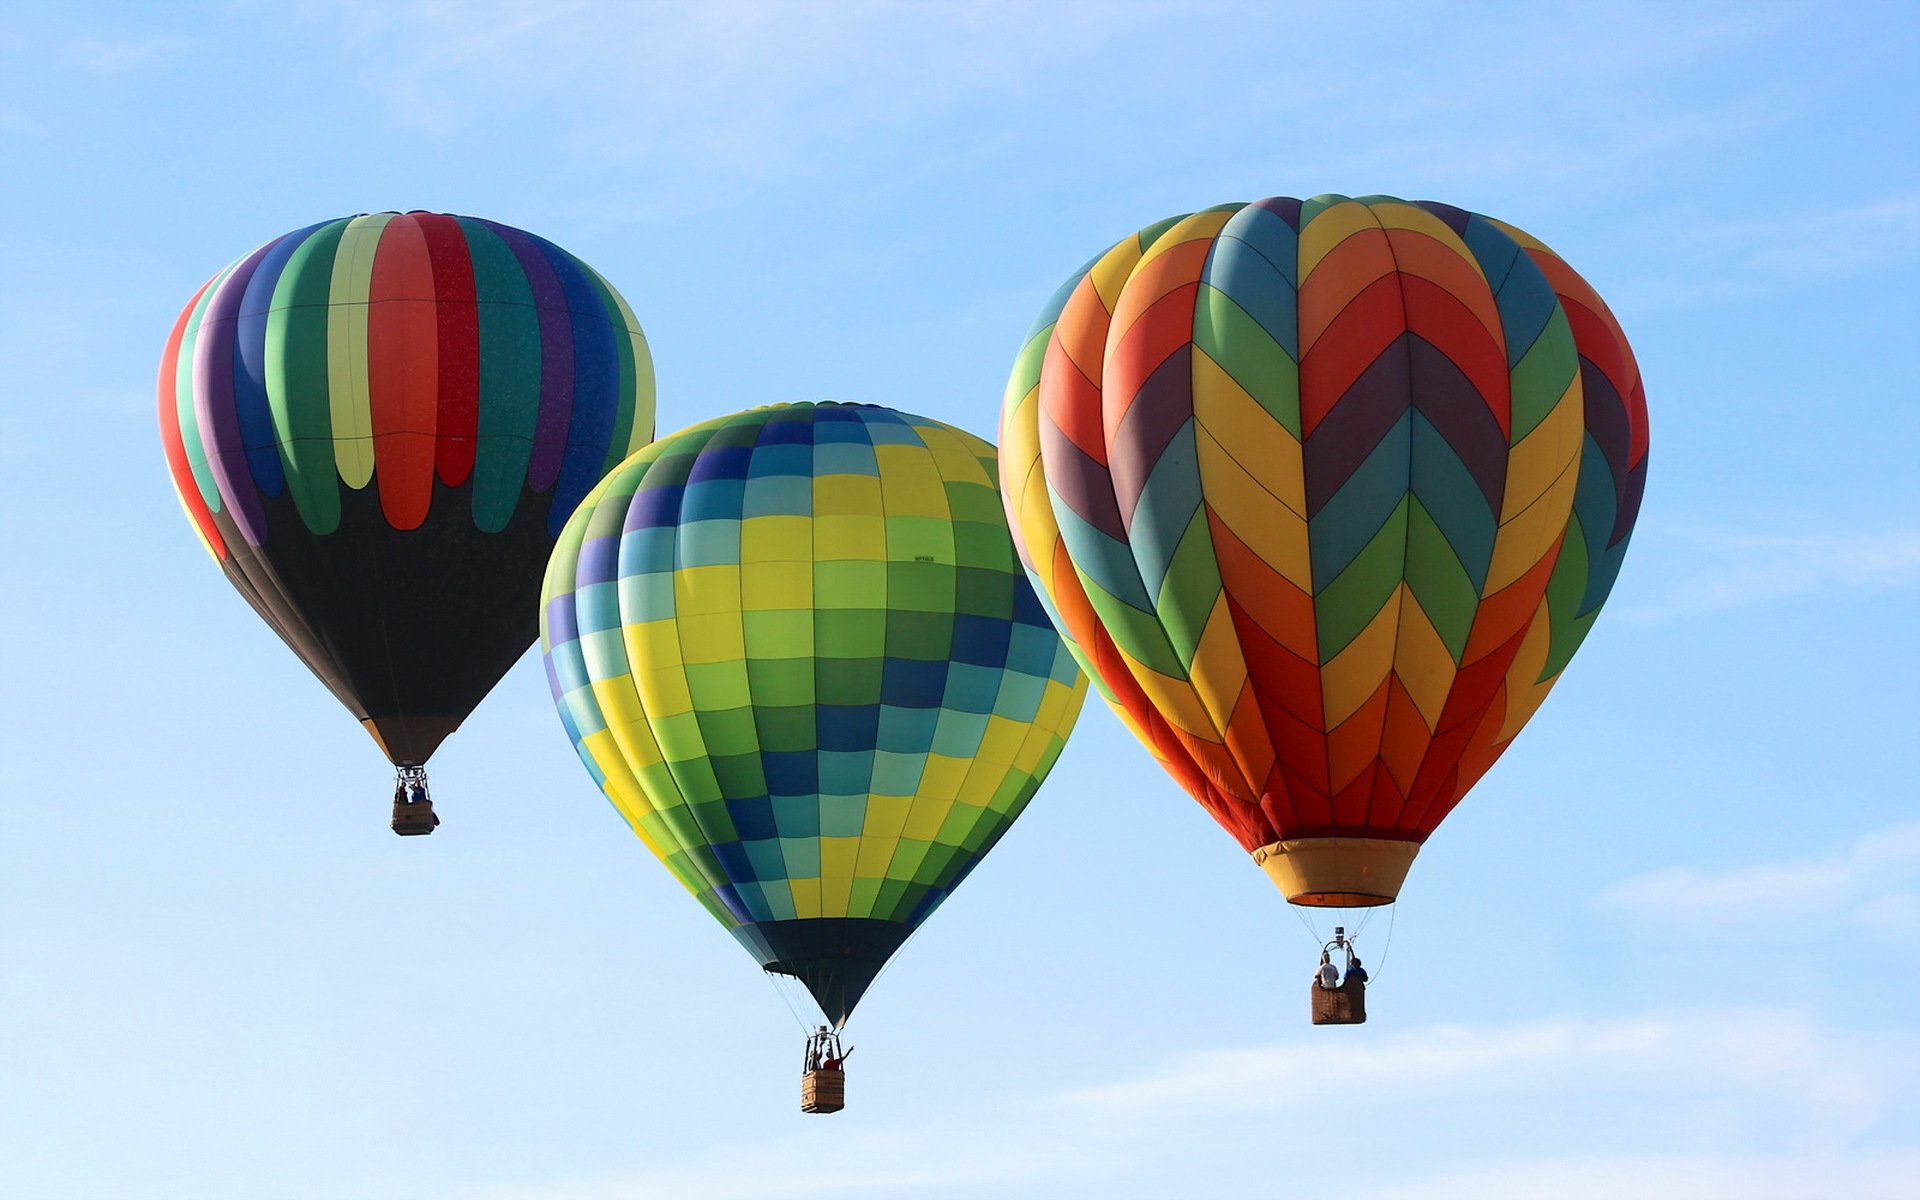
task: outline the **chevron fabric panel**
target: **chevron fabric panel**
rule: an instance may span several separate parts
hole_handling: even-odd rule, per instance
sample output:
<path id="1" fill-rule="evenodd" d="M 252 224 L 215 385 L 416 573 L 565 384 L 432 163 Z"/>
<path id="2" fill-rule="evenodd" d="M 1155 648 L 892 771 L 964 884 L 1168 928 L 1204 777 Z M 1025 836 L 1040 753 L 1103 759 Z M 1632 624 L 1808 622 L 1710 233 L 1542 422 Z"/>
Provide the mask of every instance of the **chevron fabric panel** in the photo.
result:
<path id="1" fill-rule="evenodd" d="M 1284 839 L 1338 836 L 1423 840 L 1504 749 L 1564 668 L 1612 587 L 1644 490 L 1647 450 L 1645 397 L 1628 342 L 1597 293 L 1547 248 L 1515 228 L 1444 204 L 1322 195 L 1231 205 L 1156 224 L 1099 256 L 1060 290 L 1023 348 L 1003 404 L 1004 498 L 1021 560 L 1106 699 L 1168 770 L 1249 850 Z"/>

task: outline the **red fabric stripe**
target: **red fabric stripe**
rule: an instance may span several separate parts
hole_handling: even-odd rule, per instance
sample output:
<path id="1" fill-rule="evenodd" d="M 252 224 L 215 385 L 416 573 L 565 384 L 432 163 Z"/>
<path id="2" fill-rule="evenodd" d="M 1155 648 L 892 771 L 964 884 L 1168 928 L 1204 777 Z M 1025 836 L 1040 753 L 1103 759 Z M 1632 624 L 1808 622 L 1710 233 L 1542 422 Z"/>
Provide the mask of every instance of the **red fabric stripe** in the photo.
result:
<path id="1" fill-rule="evenodd" d="M 1511 378 L 1503 348 L 1487 331 L 1474 312 L 1456 296 L 1423 277 L 1401 275 L 1408 329 L 1437 348 L 1467 377 L 1495 417 L 1503 434 L 1511 436 Z"/>
<path id="2" fill-rule="evenodd" d="M 463 484 L 472 471 L 477 447 L 479 383 L 479 328 L 475 281 L 470 256 L 460 224 L 453 216 L 421 213 L 415 216 L 425 237 L 436 301 L 437 357 L 436 473 L 447 487 Z"/>
<path id="3" fill-rule="evenodd" d="M 1401 287 L 1402 277 L 1396 273 L 1381 277 L 1352 300 L 1307 353 L 1301 363 L 1299 379 L 1303 439 L 1309 436 L 1360 376 L 1407 330 Z"/>
<path id="4" fill-rule="evenodd" d="M 367 372 L 375 450 L 375 471 L 383 514 L 392 527 L 403 530 L 418 528 L 424 521 L 431 503 L 435 460 L 438 377 L 438 339 L 433 270 L 424 234 L 415 214 L 394 217 L 383 230 L 375 252 L 369 291 Z"/>
<path id="5" fill-rule="evenodd" d="M 166 460 L 175 488 L 190 518 L 213 550 L 218 560 L 224 563 L 230 557 L 228 549 L 202 496 L 188 461 L 179 419 L 177 384 L 178 359 L 186 327 L 194 309 L 209 286 L 210 281 L 194 293 L 172 326 L 162 356 L 157 383 L 159 426 Z"/>

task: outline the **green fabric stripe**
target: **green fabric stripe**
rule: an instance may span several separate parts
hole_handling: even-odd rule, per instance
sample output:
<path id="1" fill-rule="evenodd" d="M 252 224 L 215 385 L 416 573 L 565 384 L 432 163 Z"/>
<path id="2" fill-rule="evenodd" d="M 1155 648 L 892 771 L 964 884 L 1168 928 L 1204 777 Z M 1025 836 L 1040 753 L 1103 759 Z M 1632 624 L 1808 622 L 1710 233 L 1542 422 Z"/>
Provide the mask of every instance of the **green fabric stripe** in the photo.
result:
<path id="1" fill-rule="evenodd" d="M 292 253 L 275 285 L 265 334 L 266 382 L 269 404 L 290 491 L 305 526 L 315 534 L 330 534 L 337 528 L 341 515 L 340 484 L 334 449 L 327 352 L 330 290 L 336 252 L 349 219 L 339 219 L 314 232 Z"/>
<path id="2" fill-rule="evenodd" d="M 1404 576 L 1413 594 L 1434 625 L 1457 667 L 1461 662 L 1480 600 L 1480 587 L 1463 567 L 1450 542 L 1417 496 L 1410 501 Z"/>
<path id="3" fill-rule="evenodd" d="M 1193 344 L 1226 371 L 1254 400 L 1297 439 L 1301 437 L 1301 426 L 1298 365 L 1284 347 L 1244 309 L 1218 289 L 1202 284 L 1195 307 Z"/>
<path id="4" fill-rule="evenodd" d="M 183 331 L 176 366 L 176 404 L 186 457 L 203 501 L 212 513 L 222 512 L 223 504 L 199 427 L 194 399 L 193 368 L 201 322 L 214 295 L 238 264 L 238 259 L 215 276 L 201 294 Z"/>
<path id="5" fill-rule="evenodd" d="M 1564 309 L 1558 305 L 1540 335 L 1511 372 L 1512 402 L 1510 442 L 1516 445 L 1545 418 L 1564 395 L 1578 371 L 1578 352 Z"/>
<path id="6" fill-rule="evenodd" d="M 1173 653 L 1183 663 L 1182 676 L 1189 672 L 1206 625 L 1223 588 L 1204 507 L 1195 510 L 1176 548 L 1157 606 L 1157 612 Z"/>
<path id="7" fill-rule="evenodd" d="M 1404 578 L 1411 497 L 1404 496 L 1389 517 L 1343 571 L 1317 593 L 1314 602 L 1321 665 L 1337 656 L 1379 613 Z"/>
<path id="8" fill-rule="evenodd" d="M 483 532 L 498 532 L 509 524 L 525 485 L 539 409 L 542 345 L 532 289 L 511 247 L 479 222 L 457 217 L 467 243 L 474 272 L 479 332 L 479 424 L 472 484 L 473 521 Z"/>
<path id="9" fill-rule="evenodd" d="M 609 471 L 628 455 L 636 419 L 645 420 L 650 426 L 652 381 L 650 368 L 646 380 L 640 380 L 637 370 L 650 364 L 636 364 L 633 335 L 627 326 L 621 305 L 611 287 L 601 275 L 576 258 L 572 260 L 596 291 L 607 319 L 614 329 L 619 377 L 617 397 L 618 406 L 601 471 Z"/>

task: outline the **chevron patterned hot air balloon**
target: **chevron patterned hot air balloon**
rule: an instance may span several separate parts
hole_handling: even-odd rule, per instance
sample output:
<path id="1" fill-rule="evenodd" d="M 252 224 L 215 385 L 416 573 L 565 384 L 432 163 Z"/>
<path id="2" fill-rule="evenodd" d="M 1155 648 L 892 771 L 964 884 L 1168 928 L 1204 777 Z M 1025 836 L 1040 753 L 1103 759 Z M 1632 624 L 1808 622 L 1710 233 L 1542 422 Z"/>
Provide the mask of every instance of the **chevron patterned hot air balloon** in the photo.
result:
<path id="1" fill-rule="evenodd" d="M 1363 907 L 1393 900 L 1420 845 L 1503 751 L 1543 699 L 1588 631 L 1617 574 L 1643 493 L 1648 435 L 1641 376 L 1618 324 L 1592 288 L 1540 242 L 1498 221 L 1439 203 L 1333 196 L 1228 205 L 1156 224 L 1114 246 L 1071 278 L 1044 311 L 1016 364 L 1002 410 L 1002 494 L 1023 562 L 1101 693 L 1169 771 L 1249 851 L 1294 904 Z"/>
<path id="2" fill-rule="evenodd" d="M 535 637 L 539 576 L 559 528 L 604 472 L 652 437 L 653 367 L 643 334 L 625 302 L 594 270 L 543 238 L 488 220 L 418 212 L 374 214 L 323 222 L 270 241 L 215 276 L 183 309 L 166 344 L 158 380 L 161 439 L 178 497 L 203 542 L 237 590 L 369 731 L 419 797 L 425 797 L 422 766 Z M 396 794 L 395 832 L 430 832 L 431 807 L 420 813 Z"/>
<path id="3" fill-rule="evenodd" d="M 800 980 L 836 1027 L 845 1021 L 882 966 L 1002 837 L 1052 768 L 1082 704 L 1085 684 L 1018 565 L 996 491 L 993 446 L 939 422 L 874 405 L 778 405 L 715 419 L 659 440 L 615 469 L 581 506 L 556 545 L 543 591 L 542 643 L 560 716 L 589 772 L 641 840 L 768 971 Z"/>

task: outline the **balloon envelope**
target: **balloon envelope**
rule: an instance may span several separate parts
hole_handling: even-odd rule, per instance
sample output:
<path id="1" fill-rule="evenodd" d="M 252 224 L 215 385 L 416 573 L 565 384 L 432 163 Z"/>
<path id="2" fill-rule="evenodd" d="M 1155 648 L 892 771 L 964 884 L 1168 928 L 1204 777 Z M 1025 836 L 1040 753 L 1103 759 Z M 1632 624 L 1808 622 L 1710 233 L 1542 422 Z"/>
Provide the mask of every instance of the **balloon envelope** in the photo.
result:
<path id="1" fill-rule="evenodd" d="M 215 276 L 182 311 L 167 342 L 159 374 L 159 416 L 164 447 L 178 497 L 206 546 L 236 588 L 401 766 L 419 766 L 480 700 L 536 635 L 538 580 L 555 533 L 602 473 L 652 436 L 654 378 L 645 339 L 625 302 L 592 269 L 546 240 L 492 221 L 427 213 L 384 213 L 324 222 L 273 240 Z"/>
<path id="2" fill-rule="evenodd" d="M 886 960 L 965 877 L 1025 807 L 1058 755 L 1084 698 L 1084 682 L 1018 566 L 996 492 L 992 445 L 938 422 L 871 405 L 773 406 L 718 419 L 659 440 L 614 470 L 569 522 L 554 552 L 543 591 L 542 642 L 560 717 L 589 771 L 645 844 L 767 970 L 800 978 L 835 1024 L 843 1022 Z"/>
<path id="3" fill-rule="evenodd" d="M 1016 364 L 1003 407 L 1002 491 L 1022 560 L 1102 694 L 1170 772 L 1248 849 L 1296 904 L 1365 905 L 1392 900 L 1418 847 L 1511 741 L 1561 673 L 1612 587 L 1639 507 L 1646 471 L 1647 421 L 1639 371 L 1618 324 L 1592 288 L 1543 245 L 1511 226 L 1440 203 L 1326 196 L 1235 204 L 1161 222 L 1114 246 L 1071 278 L 1044 311 Z"/>

